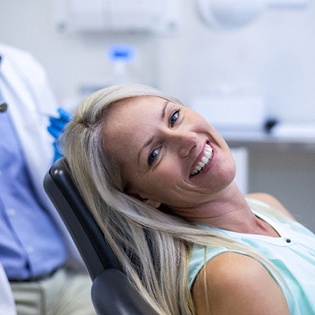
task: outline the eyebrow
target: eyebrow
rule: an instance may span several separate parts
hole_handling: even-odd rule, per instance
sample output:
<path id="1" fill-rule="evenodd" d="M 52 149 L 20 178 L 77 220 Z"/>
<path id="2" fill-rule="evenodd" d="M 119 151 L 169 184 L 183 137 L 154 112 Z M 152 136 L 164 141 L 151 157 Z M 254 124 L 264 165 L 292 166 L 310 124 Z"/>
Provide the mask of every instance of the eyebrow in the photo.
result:
<path id="1" fill-rule="evenodd" d="M 139 151 L 138 156 L 138 165 L 140 165 L 140 156 L 143 150 L 153 142 L 154 138 L 154 136 L 152 136 L 146 141 Z M 168 100 L 165 100 L 165 101 L 162 112 L 161 113 L 161 121 L 163 121 L 165 119 L 167 106 L 172 102 Z"/>

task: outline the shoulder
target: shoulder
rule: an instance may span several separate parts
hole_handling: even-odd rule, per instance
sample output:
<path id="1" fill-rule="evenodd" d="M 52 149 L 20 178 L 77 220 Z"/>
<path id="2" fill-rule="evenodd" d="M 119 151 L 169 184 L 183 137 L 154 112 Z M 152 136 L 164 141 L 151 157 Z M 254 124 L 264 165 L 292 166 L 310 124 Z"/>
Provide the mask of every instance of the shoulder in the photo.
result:
<path id="1" fill-rule="evenodd" d="M 262 202 L 267 204 L 271 207 L 275 209 L 280 210 L 282 213 L 295 220 L 295 219 L 292 214 L 288 211 L 280 201 L 273 196 L 269 194 L 265 193 L 252 193 L 245 196 L 250 199 L 254 199 Z"/>
<path id="2" fill-rule="evenodd" d="M 193 300 L 197 310 L 197 314 L 230 314 L 239 315 L 254 314 L 258 315 L 263 314 L 269 314 L 288 315 L 289 313 L 285 298 L 279 286 L 262 264 L 250 257 L 242 254 L 228 252 L 217 256 L 207 263 L 197 277 L 192 289 L 193 296 Z"/>
<path id="3" fill-rule="evenodd" d="M 22 50 L 18 48 L 10 46 L 4 44 L 0 44 L 0 54 L 3 58 L 3 62 L 9 62 L 16 72 L 17 71 L 22 76 L 35 78 L 36 76 L 44 74 L 45 72 L 42 65 L 38 62 L 32 54 L 27 51 Z"/>
<path id="4" fill-rule="evenodd" d="M 29 60 L 34 60 L 33 56 L 28 52 L 18 48 L 4 44 L 0 44 L 0 54 L 6 57 L 7 58 L 14 60 L 26 59 Z"/>

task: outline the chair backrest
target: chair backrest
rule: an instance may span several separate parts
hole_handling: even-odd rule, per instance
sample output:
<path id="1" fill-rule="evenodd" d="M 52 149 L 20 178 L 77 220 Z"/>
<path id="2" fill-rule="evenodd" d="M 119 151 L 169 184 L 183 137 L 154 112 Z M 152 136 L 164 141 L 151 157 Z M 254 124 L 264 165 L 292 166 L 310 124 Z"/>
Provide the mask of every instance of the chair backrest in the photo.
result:
<path id="1" fill-rule="evenodd" d="M 73 180 L 65 158 L 61 158 L 53 164 L 44 179 L 44 189 L 62 218 L 72 237 L 81 255 L 93 282 L 92 291 L 92 298 L 94 306 L 98 314 L 107 315 L 153 315 L 157 314 L 143 298 L 135 287 L 128 279 L 124 273 L 121 266 L 112 250 L 105 240 L 104 236 L 81 196 Z"/>
<path id="2" fill-rule="evenodd" d="M 92 280 L 105 269 L 113 268 L 121 270 L 121 267 L 111 249 L 107 244 L 103 234 L 88 209 L 72 179 L 65 159 L 63 158 L 54 163 L 45 177 L 44 182 L 44 187 L 46 192 L 62 218 L 70 233 L 86 265 Z"/>

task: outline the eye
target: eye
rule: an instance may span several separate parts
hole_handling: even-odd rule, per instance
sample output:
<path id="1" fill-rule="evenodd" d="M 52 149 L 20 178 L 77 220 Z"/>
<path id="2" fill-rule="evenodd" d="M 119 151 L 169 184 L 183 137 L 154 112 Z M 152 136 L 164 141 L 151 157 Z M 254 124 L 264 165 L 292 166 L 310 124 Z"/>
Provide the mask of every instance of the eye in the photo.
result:
<path id="1" fill-rule="evenodd" d="M 175 123 L 178 119 L 179 118 L 179 114 L 180 110 L 178 109 L 172 113 L 170 119 L 170 126 L 173 127 Z"/>
<path id="2" fill-rule="evenodd" d="M 148 158 L 148 164 L 151 166 L 155 160 L 158 156 L 160 149 L 158 148 L 159 149 L 154 149 L 150 154 Z"/>

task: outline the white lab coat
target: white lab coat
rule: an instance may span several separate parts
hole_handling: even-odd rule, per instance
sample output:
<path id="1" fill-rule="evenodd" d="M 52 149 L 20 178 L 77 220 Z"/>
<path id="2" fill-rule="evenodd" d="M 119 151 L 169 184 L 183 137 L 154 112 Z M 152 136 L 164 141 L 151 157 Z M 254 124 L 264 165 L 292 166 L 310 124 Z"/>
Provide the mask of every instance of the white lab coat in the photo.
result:
<path id="1" fill-rule="evenodd" d="M 0 65 L 0 87 L 2 96 L 7 103 L 11 113 L 11 117 L 22 146 L 31 178 L 39 199 L 54 219 L 62 232 L 66 243 L 69 249 L 69 256 L 68 263 L 69 267 L 81 271 L 86 270 L 83 262 L 67 230 L 57 212 L 48 198 L 43 188 L 43 179 L 52 162 L 54 153 L 52 144 L 54 138 L 47 132 L 48 118 L 38 113 L 44 113 L 57 114 L 57 103 L 48 83 L 45 71 L 37 61 L 29 54 L 23 51 L 10 47 L 6 45 L 0 44 L 0 54 L 2 58 Z M 0 262 L 0 313 L 8 315 L 15 314 L 13 299 L 9 285 Z"/>

